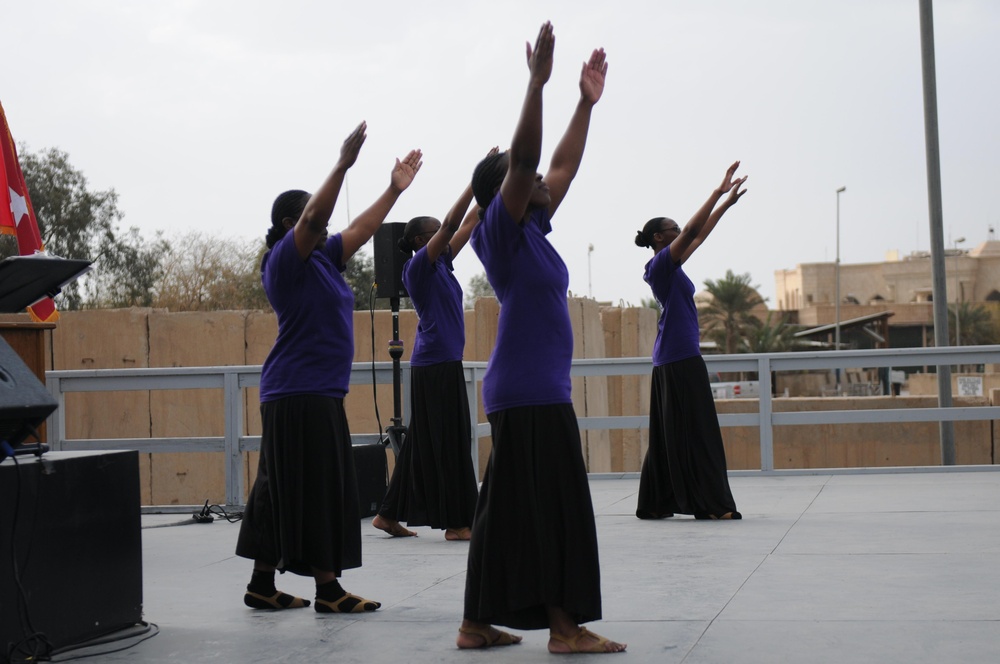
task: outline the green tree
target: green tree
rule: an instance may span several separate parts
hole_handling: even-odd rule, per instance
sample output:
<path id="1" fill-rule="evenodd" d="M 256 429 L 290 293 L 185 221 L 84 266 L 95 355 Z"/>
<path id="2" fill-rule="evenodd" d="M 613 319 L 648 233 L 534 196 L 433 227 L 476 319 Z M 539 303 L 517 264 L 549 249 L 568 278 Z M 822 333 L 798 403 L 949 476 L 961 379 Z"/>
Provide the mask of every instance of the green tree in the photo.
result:
<path id="1" fill-rule="evenodd" d="M 662 309 L 659 302 L 653 297 L 647 298 L 641 298 L 640 302 L 640 306 L 655 309 L 660 312 Z"/>
<path id="2" fill-rule="evenodd" d="M 68 154 L 53 147 L 34 154 L 21 144 L 20 161 L 34 209 L 43 243 L 49 253 L 59 257 L 91 260 L 95 270 L 84 279 L 68 284 L 57 299 L 57 305 L 65 309 L 76 309 L 86 306 L 100 306 L 102 298 L 107 297 L 114 301 L 148 302 L 156 274 L 155 264 L 166 246 L 160 237 L 152 242 L 144 242 L 135 228 L 122 232 L 118 226 L 124 215 L 118 208 L 118 196 L 114 189 L 95 191 L 89 190 L 85 176 L 71 165 Z M 9 253 L 17 253 L 8 245 L 2 248 Z"/>
<path id="3" fill-rule="evenodd" d="M 119 242 L 108 247 L 102 259 L 102 269 L 88 274 L 82 281 L 84 296 L 83 306 L 87 308 L 125 308 L 134 306 L 145 307 L 153 306 L 155 301 L 155 289 L 163 275 L 161 257 L 171 249 L 159 232 L 153 242 L 148 242 L 141 237 L 137 229 L 131 228 Z"/>
<path id="4" fill-rule="evenodd" d="M 718 347 L 728 354 L 747 351 L 747 332 L 754 318 L 751 311 L 765 302 L 756 291 L 757 286 L 751 286 L 751 278 L 750 274 L 735 275 L 731 270 L 727 270 L 725 277 L 718 280 L 708 280 L 704 282 L 707 290 L 711 297 L 711 302 L 702 309 L 699 315 L 708 337 L 717 343 Z"/>
<path id="5" fill-rule="evenodd" d="M 747 352 L 757 353 L 782 352 L 793 350 L 797 344 L 794 336 L 796 329 L 787 322 L 788 318 L 787 314 L 781 314 L 776 321 L 773 312 L 768 312 L 767 317 L 764 321 L 752 316 L 743 331 Z"/>
<path id="6" fill-rule="evenodd" d="M 963 346 L 996 344 L 1000 339 L 997 326 L 988 310 L 984 307 L 967 301 L 958 304 L 958 321 L 956 326 L 955 305 L 948 305 L 949 331 L 949 341 L 951 345 L 956 345 L 956 331 L 959 335 L 959 340 Z"/>
<path id="7" fill-rule="evenodd" d="M 482 297 L 495 297 L 495 293 L 485 273 L 481 273 L 470 278 L 469 282 L 465 290 L 464 305 L 466 309 L 474 308 L 476 300 Z"/>

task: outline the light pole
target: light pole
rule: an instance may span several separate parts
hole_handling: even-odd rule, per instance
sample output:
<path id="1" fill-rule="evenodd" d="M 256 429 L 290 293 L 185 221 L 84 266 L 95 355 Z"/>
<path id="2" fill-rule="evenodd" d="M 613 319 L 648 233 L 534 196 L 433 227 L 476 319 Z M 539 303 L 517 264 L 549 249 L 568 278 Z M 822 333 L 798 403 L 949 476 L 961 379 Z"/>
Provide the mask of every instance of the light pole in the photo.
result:
<path id="1" fill-rule="evenodd" d="M 835 288 L 835 350 L 840 350 L 840 240 L 840 194 L 846 190 L 846 186 L 841 186 L 836 191 L 836 237 Z M 836 371 L 837 393 L 840 394 L 840 370 L 839 367 Z"/>
<path id="2" fill-rule="evenodd" d="M 594 245 L 589 243 L 588 248 L 588 295 L 592 300 L 593 296 L 592 291 L 591 266 L 591 255 L 594 250 Z"/>
<path id="3" fill-rule="evenodd" d="M 960 316 L 961 292 L 961 288 L 959 276 L 959 261 L 960 255 L 958 249 L 958 244 L 965 242 L 965 238 L 961 237 L 954 240 L 955 257 L 956 301 L 955 317 L 956 319 L 956 346 L 960 346 Z"/>
<path id="4" fill-rule="evenodd" d="M 839 351 L 840 345 L 840 233 L 839 229 L 840 225 L 840 194 L 846 190 L 845 185 L 836 190 L 837 197 L 836 198 L 836 246 L 835 279 L 836 283 L 835 298 L 835 349 Z"/>

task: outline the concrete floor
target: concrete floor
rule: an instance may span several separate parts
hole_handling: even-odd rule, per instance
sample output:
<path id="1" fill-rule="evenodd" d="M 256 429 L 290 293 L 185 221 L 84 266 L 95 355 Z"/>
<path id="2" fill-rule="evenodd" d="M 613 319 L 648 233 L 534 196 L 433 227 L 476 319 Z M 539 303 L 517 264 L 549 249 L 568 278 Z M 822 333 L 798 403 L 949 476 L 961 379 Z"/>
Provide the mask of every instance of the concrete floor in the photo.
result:
<path id="1" fill-rule="evenodd" d="M 732 489 L 745 520 L 738 522 L 704 522 L 682 517 L 651 523 L 633 517 L 638 481 L 635 476 L 595 477 L 591 481 L 600 545 L 605 619 L 590 626 L 597 632 L 628 643 L 628 651 L 614 660 L 657 663 L 1000 662 L 1000 472 L 924 473 L 796 476 L 733 476 Z M 280 612 L 252 611 L 241 603 L 251 564 L 233 554 L 239 524 L 219 522 L 155 528 L 186 519 L 177 514 L 143 516 L 144 616 L 160 632 L 131 648 L 85 661 L 158 663 L 163 662 L 533 662 L 561 660 L 546 652 L 547 632 L 524 632 L 523 644 L 486 651 L 458 651 L 453 644 L 461 617 L 467 543 L 446 542 L 440 532 L 419 527 L 419 538 L 390 539 L 363 521 L 364 567 L 345 573 L 345 588 L 384 603 L 377 613 L 358 616 L 319 616 L 311 609 Z M 284 590 L 312 598 L 312 580 L 285 574 L 277 583 Z"/>

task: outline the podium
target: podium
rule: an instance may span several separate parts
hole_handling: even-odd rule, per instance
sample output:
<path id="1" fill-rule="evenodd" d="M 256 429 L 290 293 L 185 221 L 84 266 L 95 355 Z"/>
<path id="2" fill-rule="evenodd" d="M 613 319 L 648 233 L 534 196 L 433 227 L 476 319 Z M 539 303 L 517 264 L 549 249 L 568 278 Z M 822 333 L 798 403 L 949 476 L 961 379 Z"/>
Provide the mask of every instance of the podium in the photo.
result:
<path id="1" fill-rule="evenodd" d="M 4 339 L 0 338 L 0 460 L 13 453 L 21 442 L 32 434 L 42 443 L 42 434 L 38 431 L 45 419 L 56 407 L 56 401 L 44 390 L 44 350 L 37 330 L 32 344 L 9 328 L 6 336 L 21 337 L 18 354 Z M 91 261 L 56 258 L 41 254 L 30 256 L 10 257 L 0 261 L 0 313 L 18 313 L 46 297 L 51 297 L 60 292 L 61 288 L 90 270 Z M 25 355 L 33 360 L 35 366 L 29 369 L 22 360 Z"/>
<path id="2" fill-rule="evenodd" d="M 0 654 L 43 633 L 56 652 L 136 625 L 142 618 L 142 565 L 138 452 L 133 451 L 46 452 L 39 445 L 32 456 L 18 454 L 18 446 L 38 429 L 58 404 L 44 387 L 44 347 L 40 336 L 53 324 L 0 324 L 0 332 L 14 343 L 0 339 L 0 565 Z M 55 295 L 65 284 L 89 270 L 90 262 L 37 256 L 10 258 L 0 261 L 0 312 L 18 312 L 45 297 Z"/>

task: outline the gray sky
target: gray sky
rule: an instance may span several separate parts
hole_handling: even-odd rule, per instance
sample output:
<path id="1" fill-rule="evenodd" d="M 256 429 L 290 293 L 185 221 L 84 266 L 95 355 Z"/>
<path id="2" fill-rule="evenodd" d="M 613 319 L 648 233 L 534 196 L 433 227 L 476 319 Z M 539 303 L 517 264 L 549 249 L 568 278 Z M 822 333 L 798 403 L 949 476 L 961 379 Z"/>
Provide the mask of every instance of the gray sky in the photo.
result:
<path id="1" fill-rule="evenodd" d="M 741 159 L 749 190 L 685 267 L 697 287 L 729 270 L 749 274 L 774 308 L 774 270 L 835 258 L 836 188 L 847 186 L 841 197 L 841 262 L 881 262 L 888 251 L 929 250 L 918 0 L 724 0 L 433 2 L 339 2 L 34 0 L 9 4 L 3 11 L 6 63 L 0 78 L 0 94 L 14 137 L 34 151 L 53 146 L 66 151 L 94 189 L 116 188 L 126 222 L 150 238 L 159 229 L 170 238 L 192 230 L 242 237 L 264 237 L 272 199 L 286 188 L 316 189 L 336 160 L 342 140 L 360 120 L 368 121 L 368 138 L 330 225 L 338 231 L 383 190 L 395 157 L 416 146 L 424 150 L 424 166 L 387 221 L 444 215 L 469 179 L 474 164 L 492 146 L 508 147 L 527 81 L 523 47 L 546 18 L 556 27 L 555 67 L 546 91 L 542 172 L 576 102 L 580 66 L 594 47 L 604 46 L 610 64 L 604 97 L 595 110 L 582 169 L 555 219 L 551 239 L 569 267 L 571 292 L 593 297 L 635 303 L 650 295 L 640 276 L 650 252 L 633 246 L 634 233 L 649 217 L 663 215 L 684 223 L 717 185 L 731 161 Z M 995 0 L 937 0 L 934 8 L 946 245 L 962 235 L 973 248 L 1000 224 L 996 200 L 1000 149 L 1000 3 Z M 456 261 L 462 286 L 483 269 L 470 249 Z"/>

